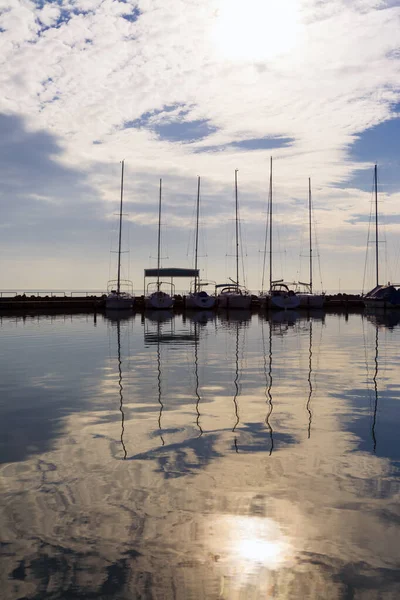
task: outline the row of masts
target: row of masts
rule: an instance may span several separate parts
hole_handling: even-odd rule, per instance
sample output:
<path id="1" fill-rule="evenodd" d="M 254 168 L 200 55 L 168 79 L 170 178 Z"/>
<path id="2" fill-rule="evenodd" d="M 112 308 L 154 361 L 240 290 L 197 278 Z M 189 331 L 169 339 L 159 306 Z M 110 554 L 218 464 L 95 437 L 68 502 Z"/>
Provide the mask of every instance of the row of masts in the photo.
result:
<path id="1" fill-rule="evenodd" d="M 270 161 L 269 195 L 268 196 L 268 218 L 265 238 L 264 255 L 262 289 L 264 289 L 264 281 L 265 263 L 267 239 L 269 237 L 269 290 L 272 290 L 273 280 L 272 276 L 273 274 L 273 196 L 272 159 L 271 156 Z M 311 177 L 308 180 L 308 209 L 309 217 L 308 219 L 309 231 L 309 290 L 311 294 L 313 290 L 313 265 L 312 242 L 312 206 L 311 183 Z M 269 235 L 267 235 L 268 224 L 269 226 Z"/>
<path id="2" fill-rule="evenodd" d="M 273 265 L 272 261 L 273 253 L 273 239 L 272 235 L 273 227 L 273 193 L 272 156 L 270 159 L 270 170 L 268 204 L 269 238 L 269 288 L 271 291 L 273 282 L 272 276 L 273 272 Z M 120 202 L 119 223 L 118 262 L 117 277 L 117 293 L 120 294 L 121 282 L 121 254 L 122 232 L 122 217 L 124 182 L 124 160 L 122 160 L 121 167 Z M 312 206 L 311 177 L 308 180 L 308 211 L 309 217 L 308 221 L 309 233 L 309 284 L 310 294 L 313 290 L 313 258 L 312 235 Z M 374 168 L 375 223 L 375 253 L 376 275 L 376 286 L 379 287 L 379 254 L 378 221 L 378 189 L 377 164 Z M 236 249 L 236 284 L 239 288 L 239 215 L 238 192 L 238 169 L 235 169 L 235 227 Z M 161 218 L 162 196 L 162 180 L 160 177 L 159 184 L 158 229 L 157 266 L 157 290 L 160 290 L 161 246 Z M 199 213 L 200 211 L 200 176 L 198 176 L 196 211 L 195 256 L 195 261 L 194 268 L 197 274 L 198 266 Z M 264 252 L 264 262 L 262 288 L 264 287 L 265 257 L 266 253 L 267 233 L 266 229 Z M 199 288 L 199 278 L 196 273 L 194 284 L 194 291 L 197 292 Z"/>

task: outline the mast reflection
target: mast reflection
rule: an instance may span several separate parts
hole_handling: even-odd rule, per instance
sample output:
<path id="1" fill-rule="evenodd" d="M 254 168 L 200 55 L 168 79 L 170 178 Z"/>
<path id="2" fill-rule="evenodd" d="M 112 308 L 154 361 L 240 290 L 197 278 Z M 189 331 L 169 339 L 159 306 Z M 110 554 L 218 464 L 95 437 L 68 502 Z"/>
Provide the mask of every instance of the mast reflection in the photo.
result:
<path id="1" fill-rule="evenodd" d="M 374 360 L 375 366 L 373 378 L 374 388 L 374 400 L 373 419 L 371 428 L 371 432 L 373 443 L 373 448 L 375 454 L 376 452 L 377 442 L 375 429 L 376 425 L 377 414 L 378 406 L 378 385 L 377 381 L 378 373 L 378 360 L 379 338 L 379 333 L 378 324 L 375 327 L 375 355 Z"/>
<path id="2" fill-rule="evenodd" d="M 199 408 L 201 399 L 199 392 L 199 387 L 198 364 L 198 338 L 197 323 L 198 322 L 194 321 L 195 333 L 194 359 L 194 365 L 195 385 L 196 407 L 197 418 L 196 419 L 196 424 L 199 430 L 199 437 L 203 436 L 203 430 L 200 423 L 200 412 Z"/>
<path id="3" fill-rule="evenodd" d="M 161 350 L 160 345 L 161 331 L 161 323 L 160 320 L 157 324 L 157 370 L 158 392 L 158 402 L 160 406 L 158 418 L 159 434 L 162 445 L 163 446 L 165 445 L 165 441 L 162 434 L 162 414 L 164 409 L 164 405 L 162 401 L 162 387 L 161 382 L 162 382 L 161 359 Z"/>
<path id="4" fill-rule="evenodd" d="M 236 421 L 232 429 L 232 432 L 236 433 L 236 429 L 240 421 L 238 401 L 239 389 L 239 331 L 240 321 L 236 321 L 236 332 L 235 355 L 235 374 L 234 383 L 235 391 L 233 399 L 234 409 Z M 235 434 L 234 443 L 235 449 L 238 454 L 237 437 Z"/>
<path id="5" fill-rule="evenodd" d="M 272 392 L 271 393 L 272 387 L 272 327 L 271 320 L 269 320 L 269 333 L 268 372 L 267 369 L 267 365 L 265 345 L 264 328 L 263 320 L 261 321 L 262 329 L 263 352 L 264 364 L 264 373 L 266 381 L 265 393 L 266 401 L 268 405 L 268 411 L 265 419 L 265 423 L 268 429 L 270 438 L 270 449 L 269 454 L 271 457 L 274 447 L 273 429 L 270 420 L 273 411 Z"/>
<path id="6" fill-rule="evenodd" d="M 391 329 L 391 324 L 385 319 L 386 315 L 380 315 L 374 314 L 368 315 L 367 313 L 367 320 L 374 325 L 375 332 L 374 341 L 374 369 L 372 377 L 373 388 L 373 392 L 371 434 L 373 450 L 376 455 L 377 443 L 376 428 L 378 409 L 379 392 L 378 389 L 379 359 L 379 327 L 383 325 Z M 370 381 L 367 349 L 365 336 L 364 332 L 364 340 L 366 356 L 367 381 Z"/>
<path id="7" fill-rule="evenodd" d="M 144 338 L 147 345 L 156 345 L 157 367 L 157 386 L 158 392 L 157 399 L 159 406 L 158 422 L 159 434 L 162 446 L 165 446 L 165 440 L 163 436 L 164 429 L 162 423 L 164 407 L 162 381 L 163 380 L 162 365 L 162 344 L 173 344 L 194 345 L 194 351 L 195 388 L 196 404 L 196 414 L 197 412 L 196 424 L 200 432 L 199 438 L 203 432 L 200 423 L 200 413 L 199 408 L 201 400 L 199 392 L 198 361 L 198 344 L 199 336 L 198 323 L 194 321 L 194 331 L 175 331 L 175 318 L 171 311 L 155 311 L 146 314 Z M 149 326 L 155 324 L 155 331 Z M 165 330 L 163 326 L 168 324 Z"/>
<path id="8" fill-rule="evenodd" d="M 307 411 L 309 415 L 308 428 L 308 439 L 310 439 L 311 435 L 312 416 L 311 403 L 311 399 L 313 391 L 311 376 L 312 376 L 312 334 L 313 326 L 312 321 L 310 318 L 309 337 L 309 364 L 308 377 L 309 391 L 308 398 L 306 406 Z"/>
<path id="9" fill-rule="evenodd" d="M 128 318 L 123 314 L 107 311 L 106 318 L 116 327 L 117 335 L 117 352 L 118 374 L 119 400 L 119 410 L 121 413 L 121 431 L 120 440 L 123 453 L 123 459 L 127 459 L 127 453 L 126 446 L 124 442 L 125 424 L 125 418 L 124 405 L 123 390 L 124 390 L 122 382 L 123 378 L 121 351 L 121 321 Z"/>

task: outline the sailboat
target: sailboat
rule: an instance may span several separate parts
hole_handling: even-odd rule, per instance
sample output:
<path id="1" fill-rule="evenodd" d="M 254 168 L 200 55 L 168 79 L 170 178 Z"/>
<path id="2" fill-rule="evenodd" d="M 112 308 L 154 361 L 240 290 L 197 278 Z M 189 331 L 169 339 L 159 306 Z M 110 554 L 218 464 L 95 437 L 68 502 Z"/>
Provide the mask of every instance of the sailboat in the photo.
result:
<path id="1" fill-rule="evenodd" d="M 296 285 L 296 294 L 300 301 L 300 308 L 314 308 L 319 309 L 323 307 L 326 295 L 313 293 L 313 265 L 312 258 L 313 260 L 312 247 L 312 210 L 311 187 L 311 180 L 309 177 L 309 192 L 308 197 L 309 219 L 309 283 L 299 282 Z"/>
<path id="2" fill-rule="evenodd" d="M 379 285 L 379 250 L 378 227 L 378 190 L 377 169 L 377 165 L 374 166 L 374 184 L 375 206 L 375 256 L 376 278 L 376 286 L 369 292 L 363 298 L 365 306 L 372 309 L 381 308 L 385 309 L 392 308 L 400 309 L 400 284 L 391 284 L 390 282 L 386 285 Z"/>
<path id="3" fill-rule="evenodd" d="M 156 290 L 150 294 L 145 299 L 146 308 L 157 309 L 168 309 L 172 307 L 174 303 L 174 298 L 169 294 L 163 291 L 160 286 L 164 283 L 160 281 L 161 254 L 160 256 L 161 248 L 161 211 L 162 189 L 162 179 L 160 179 L 159 188 L 159 207 L 158 230 L 158 244 L 157 267 L 157 273 Z M 153 284 L 149 284 L 149 286 Z"/>
<path id="4" fill-rule="evenodd" d="M 117 278 L 116 280 L 110 280 L 107 285 L 107 289 L 108 293 L 105 304 L 107 310 L 122 310 L 131 309 L 134 304 L 134 297 L 132 293 L 132 282 L 129 280 L 121 280 L 121 252 L 122 230 L 122 217 L 123 197 L 124 175 L 124 159 L 122 162 L 121 175 L 120 198 L 119 227 L 118 259 Z M 130 291 L 121 291 L 123 286 Z"/>
<path id="5" fill-rule="evenodd" d="M 186 298 L 186 307 L 190 309 L 209 309 L 214 307 L 215 303 L 215 296 L 210 296 L 206 291 L 201 288 L 209 284 L 202 282 L 196 273 L 194 280 L 193 289 Z M 198 267 L 198 244 L 199 222 L 200 192 L 200 175 L 198 178 L 197 198 L 196 209 L 196 223 L 195 246 L 195 260 L 194 269 L 197 273 Z"/>
<path id="6" fill-rule="evenodd" d="M 295 293 L 282 279 L 278 280 L 272 280 L 272 203 L 273 196 L 272 191 L 272 156 L 270 159 L 270 180 L 268 205 L 269 209 L 269 253 L 270 257 L 269 272 L 269 292 L 261 291 L 259 298 L 261 306 L 284 310 L 297 308 L 300 304 L 300 300 Z M 265 267 L 266 245 L 268 228 L 267 226 L 265 239 L 264 258 L 264 265 Z M 263 277 L 264 275 L 265 268 L 263 268 Z"/>
<path id="7" fill-rule="evenodd" d="M 245 309 L 249 309 L 251 305 L 251 296 L 247 289 L 239 284 L 239 234 L 238 211 L 238 194 L 237 175 L 238 171 L 236 168 L 235 173 L 235 216 L 236 260 L 236 281 L 232 280 L 232 283 L 219 284 L 215 286 L 216 291 L 220 289 L 218 296 L 218 305 L 220 308 Z"/>

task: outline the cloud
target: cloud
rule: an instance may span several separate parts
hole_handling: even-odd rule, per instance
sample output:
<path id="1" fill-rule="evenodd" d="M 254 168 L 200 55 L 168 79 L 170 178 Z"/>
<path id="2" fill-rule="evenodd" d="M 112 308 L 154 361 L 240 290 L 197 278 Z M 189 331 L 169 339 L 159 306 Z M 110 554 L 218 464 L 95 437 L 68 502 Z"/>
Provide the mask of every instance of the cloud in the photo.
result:
<path id="1" fill-rule="evenodd" d="M 273 4 L 269 15 L 282 39 L 271 48 L 255 28 L 257 55 L 228 56 L 230 25 L 220 21 L 227 17 L 219 0 L 196 1 L 188 0 L 121 2 L 110 0 L 61 1 L 54 5 L 23 1 L 7 3 L 0 16 L 2 55 L 0 111 L 9 118 L 23 118 L 28 131 L 39 131 L 57 140 L 53 173 L 42 171 L 43 182 L 48 176 L 52 199 L 64 204 L 66 218 L 74 185 L 52 187 L 51 178 L 62 181 L 60 168 L 65 168 L 81 192 L 85 188 L 100 212 L 104 211 L 103 202 L 117 201 L 114 165 L 125 157 L 132 179 L 127 185 L 148 208 L 132 218 L 144 228 L 153 225 L 158 177 L 168 178 L 164 206 L 171 206 L 172 195 L 178 191 L 191 195 L 198 173 L 208 180 L 209 190 L 208 223 L 226 222 L 227 203 L 232 193 L 233 170 L 240 167 L 243 208 L 258 221 L 264 217 L 261 205 L 268 191 L 268 155 L 274 155 L 276 196 L 289 226 L 297 227 L 292 202 L 304 197 L 308 175 L 319 189 L 315 204 L 319 222 L 329 219 L 332 238 L 341 239 L 340 247 L 349 242 L 344 233 L 351 214 L 332 203 L 333 186 L 346 186 L 356 171 L 372 166 L 351 156 L 352 144 L 363 131 L 392 119 L 398 99 L 399 31 L 400 8 L 392 2 L 359 1 L 350 4 L 337 0 L 322 3 L 311 0 L 292 3 L 296 14 L 296 37 L 285 42 L 282 9 Z M 254 0 L 247 9 L 246 23 L 256 23 L 265 5 Z M 249 48 L 252 29 L 244 26 L 237 31 L 237 48 Z M 138 277 L 149 251 L 147 244 L 136 250 L 137 262 L 134 278 Z M 37 212 L 38 200 L 32 192 L 24 209 L 28 220 Z M 23 232 L 10 211 L 10 223 L 16 237 Z M 210 252 L 224 256 L 227 249 L 213 242 Z M 369 204 L 353 207 L 357 214 L 369 214 Z M 16 171 L 27 162 L 14 154 L 13 159 Z M 183 214 L 175 214 L 169 222 L 184 225 Z M 214 27 L 223 25 L 217 47 Z M 254 239 L 259 231 L 249 224 L 249 236 Z M 87 219 L 101 228 L 105 226 L 100 219 Z M 257 273 L 249 267 L 250 277 L 256 285 Z M 224 278 L 219 261 L 215 278 Z M 89 239 L 87 253 L 96 253 Z M 45 230 L 45 222 L 38 222 L 38 230 Z M 137 240 L 147 238 L 137 231 Z M 69 226 L 78 227 L 75 217 Z M 182 247 L 187 233 L 182 232 Z"/>

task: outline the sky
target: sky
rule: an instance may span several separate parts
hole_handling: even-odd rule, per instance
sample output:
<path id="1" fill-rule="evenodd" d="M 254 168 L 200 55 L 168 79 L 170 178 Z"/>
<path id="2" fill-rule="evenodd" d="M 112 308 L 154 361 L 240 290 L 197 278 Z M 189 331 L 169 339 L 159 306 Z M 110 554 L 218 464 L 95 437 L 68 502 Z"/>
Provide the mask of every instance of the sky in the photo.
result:
<path id="1" fill-rule="evenodd" d="M 0 290 L 104 290 L 109 279 L 115 278 L 121 161 L 125 162 L 122 272 L 140 293 L 143 289 L 143 269 L 156 266 L 159 182 L 162 178 L 162 267 L 192 267 L 197 177 L 201 177 L 199 265 L 202 277 L 221 283 L 235 276 L 235 208 L 234 175 L 237 168 L 240 219 L 241 281 L 254 291 L 261 290 L 269 178 L 270 156 L 273 160 L 273 279 L 308 281 L 308 177 L 312 184 L 314 279 L 315 289 L 365 291 L 374 285 L 373 229 L 370 225 L 374 163 L 378 163 L 381 282 L 400 281 L 400 2 L 387 0 L 168 0 L 115 1 L 111 0 L 60 0 L 56 1 L 2 0 L 0 11 Z M 176 281 L 178 289 L 188 289 L 189 280 Z"/>

